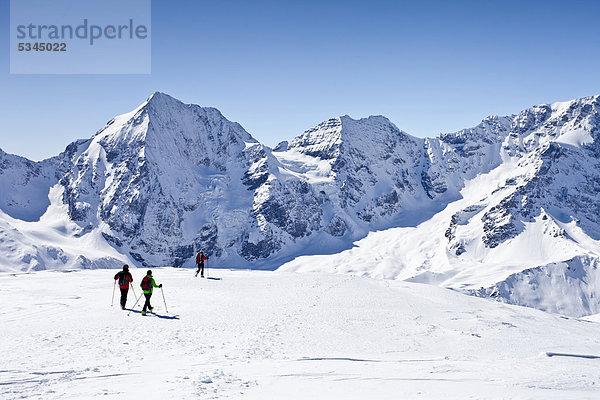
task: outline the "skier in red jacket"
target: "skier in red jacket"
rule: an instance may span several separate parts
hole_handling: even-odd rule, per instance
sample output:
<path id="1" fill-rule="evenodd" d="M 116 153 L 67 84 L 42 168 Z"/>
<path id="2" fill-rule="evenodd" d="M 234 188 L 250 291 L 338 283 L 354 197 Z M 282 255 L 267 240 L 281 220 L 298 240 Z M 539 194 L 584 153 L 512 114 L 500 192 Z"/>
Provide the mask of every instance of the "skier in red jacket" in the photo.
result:
<path id="1" fill-rule="evenodd" d="M 200 273 L 202 278 L 203 276 L 204 278 L 204 261 L 209 259 L 204 255 L 203 251 L 201 251 L 197 254 L 196 261 L 198 269 L 195 275 L 197 278 L 198 273 Z"/>
<path id="2" fill-rule="evenodd" d="M 129 271 L 129 267 L 126 263 L 121 271 L 114 276 L 114 279 L 118 281 L 121 293 L 121 297 L 120 301 L 121 307 L 124 311 L 126 303 L 129 287 L 129 283 L 133 281 L 131 273 Z"/>

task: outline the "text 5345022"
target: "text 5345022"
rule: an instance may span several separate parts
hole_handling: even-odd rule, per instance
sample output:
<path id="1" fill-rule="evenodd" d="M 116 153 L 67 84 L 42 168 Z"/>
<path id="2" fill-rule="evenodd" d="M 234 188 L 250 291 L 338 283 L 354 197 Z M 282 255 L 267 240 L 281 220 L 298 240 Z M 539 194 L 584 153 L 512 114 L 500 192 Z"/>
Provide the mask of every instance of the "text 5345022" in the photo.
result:
<path id="1" fill-rule="evenodd" d="M 66 43 L 54 43 L 50 42 L 44 43 L 45 42 L 39 43 L 37 42 L 33 43 L 27 42 L 22 43 L 18 43 L 18 51 L 23 51 L 30 52 L 28 51 L 47 52 L 58 52 L 67 51 Z"/>

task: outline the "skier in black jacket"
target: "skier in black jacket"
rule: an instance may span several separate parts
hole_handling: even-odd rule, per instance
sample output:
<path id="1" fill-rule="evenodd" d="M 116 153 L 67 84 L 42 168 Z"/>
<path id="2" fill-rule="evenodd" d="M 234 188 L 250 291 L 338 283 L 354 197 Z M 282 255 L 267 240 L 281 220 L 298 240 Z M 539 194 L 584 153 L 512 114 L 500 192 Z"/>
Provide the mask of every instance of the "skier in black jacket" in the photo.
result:
<path id="1" fill-rule="evenodd" d="M 126 303 L 129 288 L 129 284 L 134 281 L 131 274 L 129 271 L 129 265 L 125 264 L 122 271 L 118 272 L 113 278 L 118 281 L 121 292 L 121 297 L 120 301 L 121 307 L 124 311 Z"/>

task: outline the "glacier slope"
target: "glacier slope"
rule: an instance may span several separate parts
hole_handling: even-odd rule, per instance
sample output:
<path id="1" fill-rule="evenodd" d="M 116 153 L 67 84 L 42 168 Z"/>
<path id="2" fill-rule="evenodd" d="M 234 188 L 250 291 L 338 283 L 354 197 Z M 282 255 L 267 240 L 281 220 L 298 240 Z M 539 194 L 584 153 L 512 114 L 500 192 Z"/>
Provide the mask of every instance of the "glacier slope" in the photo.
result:
<path id="1" fill-rule="evenodd" d="M 0 319 L 2 367 L 0 374 L 0 397 L 9 400 L 26 397 L 52 399 L 105 397 L 110 400 L 143 396 L 148 399 L 263 399 L 267 398 L 312 399 L 418 398 L 422 399 L 511 398 L 578 400 L 598 398 L 600 382 L 597 371 L 600 354 L 600 324 L 557 316 L 536 310 L 497 303 L 429 285 L 337 275 L 231 270 L 209 270 L 212 279 L 194 279 L 190 269 L 158 268 L 152 272 L 159 283 L 163 282 L 168 314 L 159 290 L 152 298 L 157 313 L 142 318 L 138 307 L 130 314 L 109 305 L 114 271 L 88 270 L 69 272 L 43 271 L 26 274 L 0 274 Z M 139 283 L 146 270 L 132 269 L 135 289 L 139 296 Z M 131 292 L 128 307 L 134 302 Z"/>
<path id="2" fill-rule="evenodd" d="M 48 195 L 50 204 L 38 221 L 29 222 L 12 218 L 0 210 L 0 264 L 5 272 L 21 272 L 26 265 L 28 271 L 47 270 L 45 269 L 60 270 L 110 268 L 119 268 L 129 259 L 119 253 L 106 242 L 100 229 L 95 229 L 84 235 L 80 235 L 81 230 L 79 226 L 65 217 L 68 208 L 62 203 L 63 187 L 57 184 L 50 189 Z"/>
<path id="3" fill-rule="evenodd" d="M 600 300 L 597 294 L 600 287 L 600 274 L 597 267 L 600 254 L 600 241 L 589 236 L 575 220 L 563 221 L 542 209 L 538 215 L 523 223 L 522 233 L 491 248 L 485 245 L 485 231 L 483 216 L 502 199 L 510 189 L 499 189 L 507 179 L 522 172 L 517 164 L 507 162 L 487 174 L 483 174 L 468 182 L 461 192 L 462 199 L 451 203 L 442 211 L 415 227 L 396 228 L 369 233 L 367 237 L 354 243 L 354 247 L 338 254 L 299 257 L 283 265 L 280 270 L 295 271 L 321 271 L 434 284 L 483 296 L 490 296 L 510 302 L 554 312 L 577 316 L 600 312 Z M 580 272 L 569 274 L 572 269 Z"/>

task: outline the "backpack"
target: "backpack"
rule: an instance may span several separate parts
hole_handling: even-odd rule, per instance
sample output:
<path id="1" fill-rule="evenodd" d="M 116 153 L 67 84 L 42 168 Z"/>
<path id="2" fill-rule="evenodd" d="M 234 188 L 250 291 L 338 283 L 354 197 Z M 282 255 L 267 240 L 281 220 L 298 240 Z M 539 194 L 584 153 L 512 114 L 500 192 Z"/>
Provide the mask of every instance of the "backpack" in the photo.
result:
<path id="1" fill-rule="evenodd" d="M 123 272 L 120 272 L 119 275 L 119 285 L 122 286 L 128 285 L 129 281 L 128 278 L 128 274 Z"/>
<path id="2" fill-rule="evenodd" d="M 150 290 L 152 289 L 151 282 L 151 277 L 147 276 L 145 276 L 142 280 L 141 284 L 141 288 L 144 290 Z"/>

